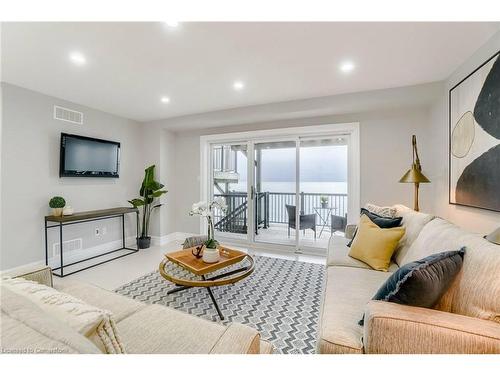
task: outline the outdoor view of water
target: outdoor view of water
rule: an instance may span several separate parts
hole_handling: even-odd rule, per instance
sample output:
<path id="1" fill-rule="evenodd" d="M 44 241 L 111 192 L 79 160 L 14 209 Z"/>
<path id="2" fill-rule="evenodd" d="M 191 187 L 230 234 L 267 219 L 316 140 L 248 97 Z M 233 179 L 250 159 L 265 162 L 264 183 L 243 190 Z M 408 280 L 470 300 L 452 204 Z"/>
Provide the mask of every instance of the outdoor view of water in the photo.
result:
<path id="1" fill-rule="evenodd" d="M 327 182 L 302 182 L 300 186 L 300 191 L 307 193 L 319 193 L 342 194 L 347 194 L 347 182 Z M 281 181 L 277 182 L 262 182 L 262 191 L 275 192 L 282 192 L 295 193 L 295 182 L 289 181 Z M 230 190 L 243 192 L 247 190 L 247 181 L 241 181 L 237 184 L 230 184 Z"/>

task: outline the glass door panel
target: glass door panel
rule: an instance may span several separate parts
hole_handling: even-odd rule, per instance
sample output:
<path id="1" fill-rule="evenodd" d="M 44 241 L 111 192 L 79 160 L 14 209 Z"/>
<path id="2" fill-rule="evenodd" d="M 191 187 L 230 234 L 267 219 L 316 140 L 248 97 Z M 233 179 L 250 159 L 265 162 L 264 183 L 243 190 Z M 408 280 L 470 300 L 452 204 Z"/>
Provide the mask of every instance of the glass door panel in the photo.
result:
<path id="1" fill-rule="evenodd" d="M 254 175 L 253 190 L 255 241 L 262 242 L 296 246 L 296 140 L 291 141 L 270 141 L 254 143 L 253 168 Z"/>
<path id="2" fill-rule="evenodd" d="M 334 137 L 300 138 L 299 185 L 299 204 L 301 208 L 300 225 L 301 230 L 300 234 L 299 247 L 311 247 L 326 248 L 331 235 L 343 233 L 346 224 L 347 206 L 347 172 L 348 168 L 347 159 L 347 136 L 335 136 Z"/>
<path id="3" fill-rule="evenodd" d="M 227 206 L 227 211 L 216 210 L 214 213 L 214 227 L 218 237 L 228 238 L 247 239 L 248 225 L 248 196 L 247 167 L 248 163 L 247 150 L 247 145 L 243 143 L 241 144 L 226 144 L 212 145 L 211 152 L 212 183 L 211 190 L 211 200 L 221 196 L 225 201 Z"/>

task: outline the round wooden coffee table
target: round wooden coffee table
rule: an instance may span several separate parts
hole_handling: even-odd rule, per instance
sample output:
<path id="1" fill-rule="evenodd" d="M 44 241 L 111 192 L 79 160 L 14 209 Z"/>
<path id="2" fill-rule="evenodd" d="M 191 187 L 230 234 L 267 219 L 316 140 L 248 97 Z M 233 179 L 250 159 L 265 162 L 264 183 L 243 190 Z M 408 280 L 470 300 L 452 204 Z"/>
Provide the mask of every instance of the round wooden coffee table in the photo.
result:
<path id="1" fill-rule="evenodd" d="M 175 284 L 177 287 L 168 291 L 167 294 L 171 294 L 194 287 L 199 287 L 206 288 L 209 295 L 221 320 L 225 319 L 216 301 L 211 288 L 214 287 L 233 284 L 249 276 L 254 271 L 255 265 L 253 258 L 249 255 L 243 252 L 225 247 L 220 248 L 221 259 L 216 263 L 206 263 L 192 255 L 193 248 L 185 249 L 171 253 L 166 254 L 159 266 L 159 272 L 165 279 Z"/>

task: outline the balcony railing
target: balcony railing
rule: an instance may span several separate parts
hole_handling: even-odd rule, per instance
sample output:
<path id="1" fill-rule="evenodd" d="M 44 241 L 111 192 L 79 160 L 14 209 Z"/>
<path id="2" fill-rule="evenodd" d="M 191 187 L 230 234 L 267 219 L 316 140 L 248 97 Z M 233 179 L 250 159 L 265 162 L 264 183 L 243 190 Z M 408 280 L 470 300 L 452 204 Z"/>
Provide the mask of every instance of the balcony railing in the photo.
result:
<path id="1" fill-rule="evenodd" d="M 288 219 L 286 205 L 296 205 L 296 193 L 274 192 L 260 192 L 256 194 L 256 216 L 255 221 L 256 233 L 259 228 L 267 228 L 271 223 L 288 224 Z M 317 225 L 322 225 L 325 219 L 329 228 L 331 224 L 331 214 L 344 217 L 347 213 L 347 194 L 313 193 L 308 193 L 300 192 L 299 197 L 301 204 L 301 214 L 316 214 L 316 219 Z M 247 221 L 248 210 L 247 193 L 241 192 L 233 192 L 225 194 L 215 194 L 214 197 L 223 197 L 228 205 L 228 210 L 224 213 L 220 211 L 215 212 L 215 221 L 217 230 L 237 233 L 246 233 L 248 220 Z M 326 197 L 327 201 L 326 208 L 323 208 L 321 197 Z"/>

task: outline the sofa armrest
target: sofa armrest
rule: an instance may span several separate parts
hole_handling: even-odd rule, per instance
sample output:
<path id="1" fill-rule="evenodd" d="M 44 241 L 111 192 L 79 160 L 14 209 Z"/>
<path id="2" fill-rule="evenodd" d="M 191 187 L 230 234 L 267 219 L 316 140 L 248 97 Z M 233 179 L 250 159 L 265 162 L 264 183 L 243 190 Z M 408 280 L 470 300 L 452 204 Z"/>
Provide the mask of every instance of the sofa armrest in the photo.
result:
<path id="1" fill-rule="evenodd" d="M 354 238 L 354 235 L 357 229 L 357 225 L 353 224 L 347 224 L 345 228 L 345 238 L 350 239 Z"/>
<path id="2" fill-rule="evenodd" d="M 260 354 L 260 334 L 253 328 L 236 323 L 229 325 L 211 350 L 209 354 Z"/>
<path id="3" fill-rule="evenodd" d="M 33 266 L 3 273 L 2 272 L 2 276 L 8 276 L 14 278 L 20 277 L 22 278 L 40 283 L 53 288 L 53 281 L 51 267 L 43 265 L 43 266 L 39 265 L 37 266 Z"/>
<path id="4" fill-rule="evenodd" d="M 500 353 L 500 324 L 495 322 L 431 309 L 414 307 L 379 301 L 370 301 L 365 310 L 364 339 L 364 349 L 366 353 L 385 354 L 392 353 L 409 354 L 440 353 L 454 353 L 473 354 Z"/>

